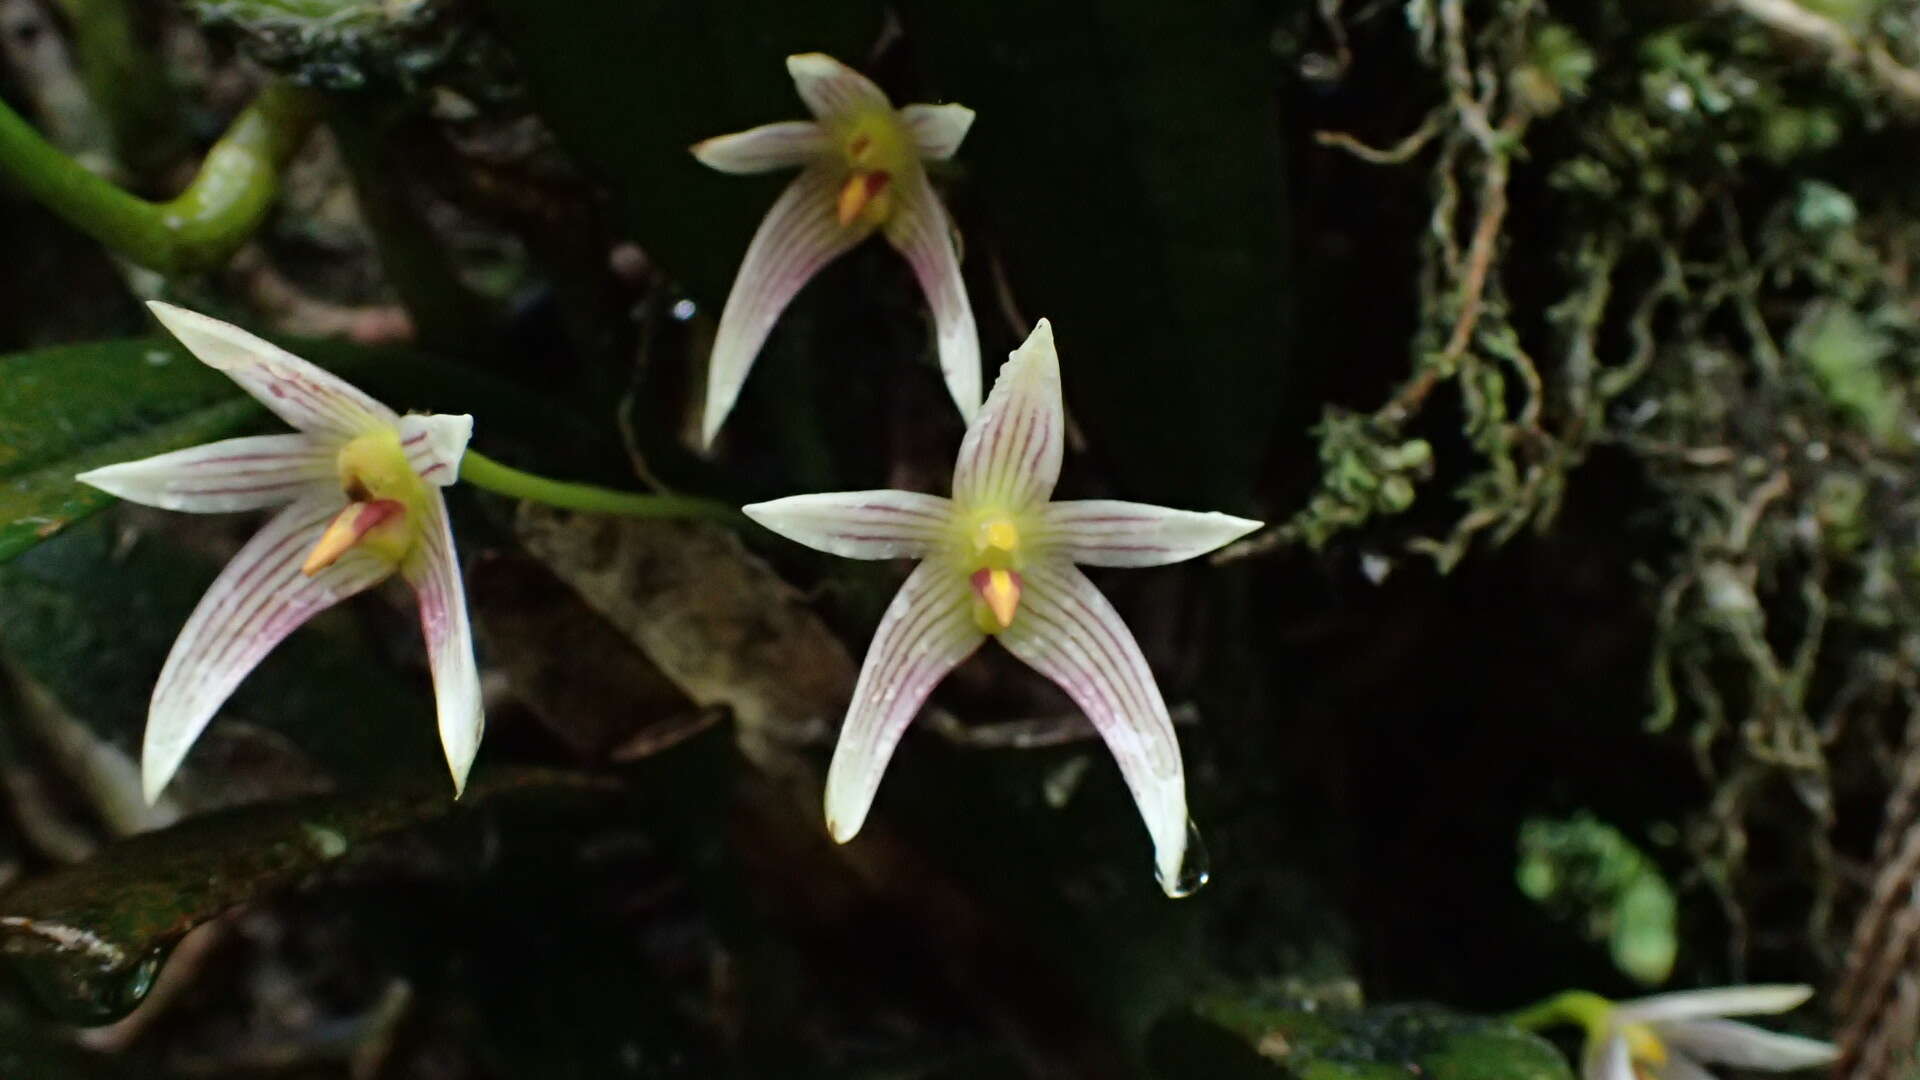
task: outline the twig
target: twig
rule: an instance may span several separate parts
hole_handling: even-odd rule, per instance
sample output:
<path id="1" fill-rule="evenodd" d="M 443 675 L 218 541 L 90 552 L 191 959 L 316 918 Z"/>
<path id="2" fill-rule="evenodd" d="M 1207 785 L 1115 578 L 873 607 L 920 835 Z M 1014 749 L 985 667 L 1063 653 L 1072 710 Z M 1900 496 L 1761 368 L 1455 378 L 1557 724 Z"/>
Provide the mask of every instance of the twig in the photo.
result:
<path id="1" fill-rule="evenodd" d="M 1860 72 L 1895 105 L 1911 116 L 1920 115 L 1920 72 L 1900 64 L 1881 45 L 1861 42 L 1846 27 L 1791 0 L 1729 0 L 1734 8 L 1778 34 L 1824 55 L 1829 64 Z"/>

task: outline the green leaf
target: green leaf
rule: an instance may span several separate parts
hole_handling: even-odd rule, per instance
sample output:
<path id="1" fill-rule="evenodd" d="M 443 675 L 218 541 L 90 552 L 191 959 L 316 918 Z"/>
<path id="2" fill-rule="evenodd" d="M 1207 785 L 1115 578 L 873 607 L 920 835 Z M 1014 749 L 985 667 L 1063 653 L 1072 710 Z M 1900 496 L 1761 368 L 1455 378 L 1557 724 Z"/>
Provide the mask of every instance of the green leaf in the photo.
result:
<path id="1" fill-rule="evenodd" d="M 145 339 L 46 349 L 0 358 L 0 562 L 11 558 L 113 501 L 111 497 L 74 481 L 74 474 L 100 465 L 133 459 L 233 434 L 260 413 L 226 377 L 192 360 L 179 347 Z"/>
<path id="2" fill-rule="evenodd" d="M 1182 1070 L 1186 1045 L 1207 1042 L 1206 1031 L 1230 1032 L 1240 1038 L 1249 1061 L 1259 1059 L 1305 1080 L 1388 1080 L 1395 1077 L 1425 1076 L 1440 1080 L 1571 1080 L 1572 1073 L 1558 1051 L 1545 1040 L 1502 1023 L 1456 1013 L 1432 1005 L 1395 1005 L 1348 1012 L 1332 1012 L 1269 1004 L 1256 998 L 1219 995 L 1196 1003 L 1193 1013 L 1170 1015 L 1156 1031 L 1154 1054 L 1161 1075 L 1171 1078 L 1193 1075 Z M 1259 1075 L 1248 1066 L 1235 1075 Z"/>
<path id="3" fill-rule="evenodd" d="M 1281 76 L 1269 43 L 1272 5 L 1252 0 L 1174 6 L 1159 0 L 1118 0 L 1095 4 L 1057 0 L 909 0 L 902 13 L 928 81 L 928 99 L 960 101 L 980 114 L 956 160 L 966 176 L 955 199 L 963 229 L 975 205 L 987 220 L 1022 314 L 1051 319 L 1059 342 L 1065 392 L 1093 446 L 1119 473 L 1125 495 L 1211 508 L 1245 507 L 1264 458 L 1289 364 L 1286 204 L 1277 92 Z M 967 265 L 979 281 L 987 246 L 969 237 Z M 985 291 L 975 290 L 982 328 L 997 326 Z"/>
<path id="4" fill-rule="evenodd" d="M 466 798 L 456 805 L 443 778 L 392 790 L 325 797 L 217 812 L 116 844 L 83 864 L 58 869 L 8 890 L 0 899 L 0 951 L 48 1008 L 74 1022 L 101 1023 L 125 1014 L 149 992 L 168 951 L 187 931 L 239 904 L 291 886 L 382 837 L 430 822 L 502 793 L 531 788 L 577 789 L 609 786 L 605 780 L 549 770 L 525 769 L 478 774 Z"/>

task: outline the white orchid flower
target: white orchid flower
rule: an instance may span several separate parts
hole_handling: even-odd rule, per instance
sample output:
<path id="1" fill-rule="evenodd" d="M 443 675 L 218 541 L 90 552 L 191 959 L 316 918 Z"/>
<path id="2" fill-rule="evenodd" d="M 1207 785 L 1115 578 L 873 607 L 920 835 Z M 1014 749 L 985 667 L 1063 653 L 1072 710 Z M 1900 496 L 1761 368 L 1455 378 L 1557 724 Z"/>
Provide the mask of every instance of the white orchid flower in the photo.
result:
<path id="1" fill-rule="evenodd" d="M 80 473 L 77 479 L 121 498 L 170 510 L 211 514 L 284 506 L 229 562 L 192 613 L 164 664 L 152 697 L 142 753 L 143 788 L 149 801 L 155 800 L 215 712 L 271 649 L 314 614 L 400 571 L 417 595 L 437 699 L 439 731 L 457 791 L 463 787 L 482 735 L 484 720 L 465 595 L 441 488 L 455 482 L 473 425 L 470 415 L 400 415 L 335 376 L 227 323 L 166 304 L 152 303 L 153 313 L 199 360 L 227 375 L 298 432 L 231 439 Z"/>
<path id="2" fill-rule="evenodd" d="M 928 180 L 923 161 L 951 159 L 976 116 L 964 106 L 915 104 L 896 110 L 882 91 L 866 77 L 823 53 L 791 55 L 786 63 L 802 100 L 817 119 L 776 123 L 705 140 L 690 148 L 699 161 L 722 172 L 747 174 L 799 166 L 801 172 L 774 203 L 747 249 L 724 309 L 711 353 L 702 438 L 710 444 L 735 402 L 753 362 L 782 311 L 815 272 L 878 230 L 906 257 L 928 301 L 934 321 L 940 362 L 949 391 L 964 417 L 971 420 L 980 405 L 981 379 L 978 338 L 945 208 Z"/>
<path id="3" fill-rule="evenodd" d="M 1588 1038 L 1582 1066 L 1582 1080 L 1712 1080 L 1706 1064 L 1782 1072 L 1831 1064 L 1838 1052 L 1830 1043 L 1772 1032 L 1724 1018 L 1787 1012 L 1812 996 L 1812 988 L 1800 985 L 1755 985 L 1667 993 L 1611 1005 L 1596 998 L 1597 1006 L 1587 1012 Z"/>
<path id="4" fill-rule="evenodd" d="M 1061 686 L 1090 719 L 1115 756 L 1154 843 L 1157 876 L 1169 894 L 1178 894 L 1188 839 L 1188 820 L 1181 755 L 1166 705 L 1137 643 L 1112 606 L 1074 564 L 1141 567 L 1173 563 L 1206 553 L 1256 528 L 1260 523 L 1218 513 L 1199 513 L 1113 500 L 1049 501 L 1063 460 L 1064 418 L 1058 363 L 1049 323 L 1043 320 L 1002 369 L 988 400 L 967 429 L 954 470 L 953 498 L 887 490 L 797 496 L 744 507 L 754 520 L 800 543 L 847 558 L 920 558 L 880 622 L 856 686 L 828 775 L 825 805 L 829 832 L 843 843 L 859 832 L 898 738 L 938 682 L 990 637 Z"/>

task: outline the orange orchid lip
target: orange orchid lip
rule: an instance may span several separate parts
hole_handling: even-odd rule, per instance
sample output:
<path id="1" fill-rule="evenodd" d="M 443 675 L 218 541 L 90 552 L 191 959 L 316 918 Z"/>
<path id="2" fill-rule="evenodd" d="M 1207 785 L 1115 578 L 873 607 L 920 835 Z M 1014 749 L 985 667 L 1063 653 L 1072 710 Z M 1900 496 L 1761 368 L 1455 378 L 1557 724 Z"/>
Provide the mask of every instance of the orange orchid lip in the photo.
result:
<path id="1" fill-rule="evenodd" d="M 397 500 L 381 499 L 348 504 L 334 517 L 302 565 L 301 572 L 310 578 L 335 563 L 350 550 L 366 539 L 368 535 L 381 526 L 404 518 L 405 506 Z"/>

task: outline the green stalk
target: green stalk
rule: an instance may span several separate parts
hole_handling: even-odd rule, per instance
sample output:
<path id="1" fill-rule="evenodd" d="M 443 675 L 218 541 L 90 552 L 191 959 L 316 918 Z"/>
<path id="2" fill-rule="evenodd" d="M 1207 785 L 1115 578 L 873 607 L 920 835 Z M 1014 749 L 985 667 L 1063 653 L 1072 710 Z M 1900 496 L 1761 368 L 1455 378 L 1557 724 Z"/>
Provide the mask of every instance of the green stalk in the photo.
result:
<path id="1" fill-rule="evenodd" d="M 318 115 L 318 101 L 310 92 L 276 81 L 265 88 L 210 150 L 195 178 L 178 197 L 158 204 L 138 198 L 88 171 L 49 143 L 22 118 L 0 101 L 0 166 L 30 195 L 70 223 L 134 262 L 169 276 L 217 267 L 255 232 L 278 192 L 280 170 L 305 139 Z"/>
<path id="2" fill-rule="evenodd" d="M 559 508 L 642 518 L 705 519 L 739 528 L 749 520 L 731 505 L 706 498 L 673 494 L 646 494 L 617 491 L 596 486 L 559 481 L 509 467 L 469 448 L 461 459 L 460 480 L 494 492 Z"/>
<path id="3" fill-rule="evenodd" d="M 1587 991 L 1566 991 L 1505 1017 L 1507 1023 L 1522 1030 L 1531 1031 L 1562 1024 L 1584 1027 L 1590 1034 L 1605 1028 L 1607 1014 L 1614 1006 L 1606 999 Z"/>

